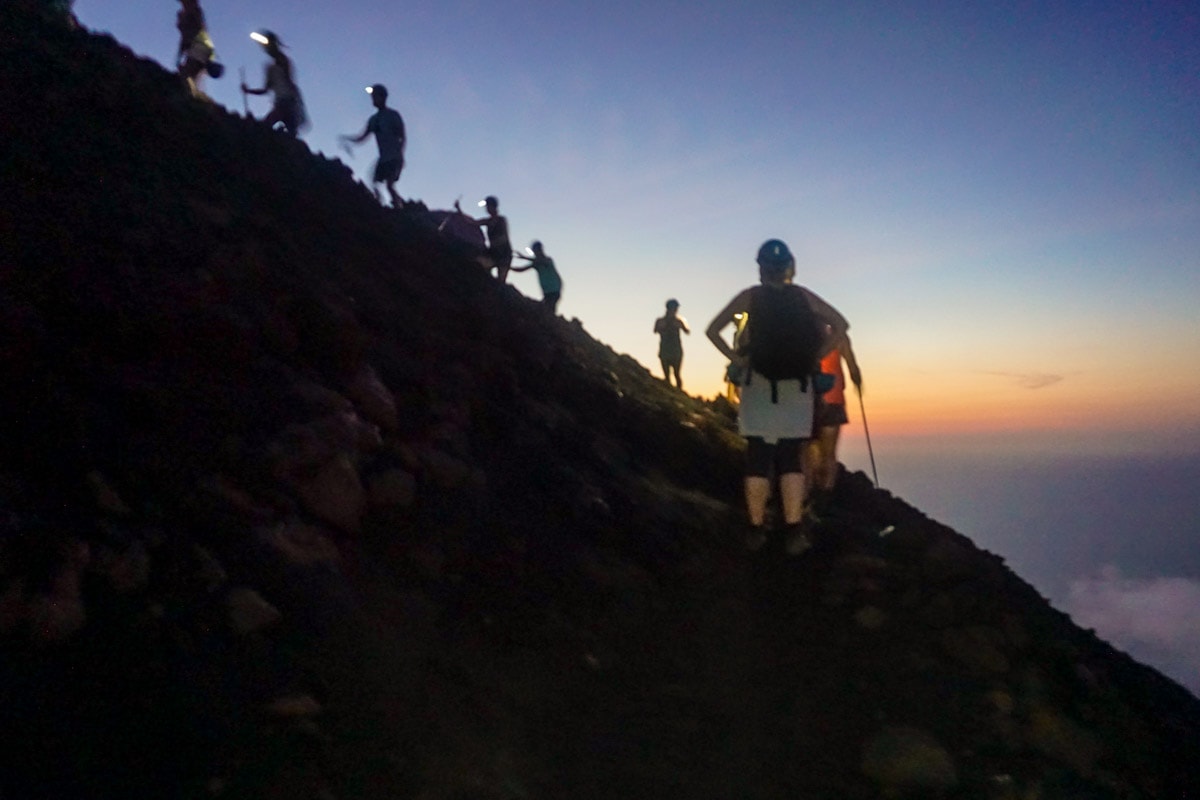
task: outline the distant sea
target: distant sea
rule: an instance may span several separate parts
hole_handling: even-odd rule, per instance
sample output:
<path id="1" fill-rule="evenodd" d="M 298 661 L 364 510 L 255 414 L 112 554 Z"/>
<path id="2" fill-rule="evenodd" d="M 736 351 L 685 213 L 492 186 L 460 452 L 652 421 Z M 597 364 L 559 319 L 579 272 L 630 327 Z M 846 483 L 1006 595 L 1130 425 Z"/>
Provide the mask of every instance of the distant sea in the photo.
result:
<path id="1" fill-rule="evenodd" d="M 876 460 L 881 487 L 1004 559 L 1015 572 L 1082 627 L 1095 629 L 1102 638 L 1200 695 L 1200 454 L 1189 456 L 1024 455 L 992 450 L 938 452 L 913 446 L 899 448 L 875 442 Z M 847 468 L 871 473 L 865 447 L 851 438 L 842 456 Z"/>

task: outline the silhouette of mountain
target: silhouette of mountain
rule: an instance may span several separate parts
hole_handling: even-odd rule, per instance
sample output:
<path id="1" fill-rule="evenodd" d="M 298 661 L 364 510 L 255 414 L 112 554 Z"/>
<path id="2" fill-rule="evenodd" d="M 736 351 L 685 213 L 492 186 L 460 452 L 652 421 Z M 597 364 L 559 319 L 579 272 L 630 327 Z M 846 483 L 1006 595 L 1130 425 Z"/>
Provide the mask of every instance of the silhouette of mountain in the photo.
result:
<path id="1" fill-rule="evenodd" d="M 1072 624 L 994 557 L 856 474 L 844 474 L 814 551 L 787 559 L 776 542 L 754 557 L 741 548 L 740 447 L 728 408 L 674 392 L 636 363 L 482 273 L 463 245 L 442 240 L 423 208 L 382 209 L 344 166 L 254 122 L 186 97 L 177 78 L 115 42 L 6 5 L 0 11 L 0 145 L 2 163 L 0 424 L 0 798 L 447 798 L 1182 798 L 1200 786 L 1200 703 L 1180 687 Z"/>

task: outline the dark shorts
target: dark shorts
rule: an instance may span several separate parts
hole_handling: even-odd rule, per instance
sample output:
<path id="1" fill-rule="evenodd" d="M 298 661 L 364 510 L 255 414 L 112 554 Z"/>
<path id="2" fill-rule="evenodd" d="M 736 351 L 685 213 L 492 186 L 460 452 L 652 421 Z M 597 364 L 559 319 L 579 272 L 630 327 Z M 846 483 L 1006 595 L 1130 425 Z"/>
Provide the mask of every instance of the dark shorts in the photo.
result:
<path id="1" fill-rule="evenodd" d="M 816 427 L 820 428 L 825 427 L 833 427 L 848 424 L 848 419 L 845 404 L 830 404 L 820 403 L 817 410 Z"/>
<path id="2" fill-rule="evenodd" d="M 283 98 L 276 101 L 273 110 L 275 116 L 289 132 L 296 133 L 302 124 L 301 106 L 297 98 Z"/>
<path id="3" fill-rule="evenodd" d="M 760 437 L 748 437 L 745 476 L 750 477 L 763 477 L 802 472 L 802 446 L 805 440 L 801 439 L 779 439 L 776 444 L 768 444 Z"/>
<path id="4" fill-rule="evenodd" d="M 498 248 L 496 249 L 489 249 L 488 253 L 493 265 L 498 271 L 499 274 L 507 273 L 511 267 L 513 256 L 513 251 L 509 248 Z"/>
<path id="5" fill-rule="evenodd" d="M 398 180 L 402 171 L 404 164 L 403 157 L 395 159 L 383 160 L 378 161 L 375 167 L 374 174 L 374 182 L 393 182 Z"/>

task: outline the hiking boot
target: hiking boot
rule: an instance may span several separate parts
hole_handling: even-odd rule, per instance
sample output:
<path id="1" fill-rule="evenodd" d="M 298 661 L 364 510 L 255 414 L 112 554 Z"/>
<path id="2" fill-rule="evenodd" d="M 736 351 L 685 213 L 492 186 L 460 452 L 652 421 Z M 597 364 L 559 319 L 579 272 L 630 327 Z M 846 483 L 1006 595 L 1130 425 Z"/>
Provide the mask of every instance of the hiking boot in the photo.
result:
<path id="1" fill-rule="evenodd" d="M 832 515 L 835 511 L 833 499 L 834 490 L 816 489 L 809 493 L 808 502 L 808 508 L 815 518 L 819 520 L 827 516 Z"/>
<path id="2" fill-rule="evenodd" d="M 785 542 L 785 552 L 789 555 L 796 556 L 801 555 L 811 548 L 813 545 L 812 541 L 807 532 L 807 526 L 804 522 L 793 524 L 788 526 Z"/>
<path id="3" fill-rule="evenodd" d="M 761 549 L 768 539 L 763 526 L 750 526 L 746 534 L 746 548 L 752 552 L 756 552 Z"/>

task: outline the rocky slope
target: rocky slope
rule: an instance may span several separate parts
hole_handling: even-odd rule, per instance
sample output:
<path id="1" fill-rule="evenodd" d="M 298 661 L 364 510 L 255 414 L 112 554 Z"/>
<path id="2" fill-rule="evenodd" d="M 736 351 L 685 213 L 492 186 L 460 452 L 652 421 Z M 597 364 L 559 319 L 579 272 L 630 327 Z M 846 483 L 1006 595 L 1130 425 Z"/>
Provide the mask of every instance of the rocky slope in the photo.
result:
<path id="1" fill-rule="evenodd" d="M 0 9 L 0 343 L 0 798 L 447 798 L 1185 798 L 1200 788 L 1200 704 L 1183 689 L 1071 624 L 993 556 L 855 474 L 844 474 L 816 550 L 797 561 L 771 547 L 753 558 L 739 548 L 738 445 L 727 409 L 673 392 L 639 366 L 483 274 L 463 246 L 442 240 L 419 205 L 404 213 L 380 208 L 343 166 L 257 124 L 187 98 L 175 78 L 112 41 L 22 13 L 10 4 Z"/>

